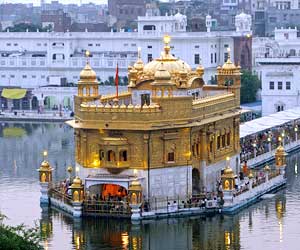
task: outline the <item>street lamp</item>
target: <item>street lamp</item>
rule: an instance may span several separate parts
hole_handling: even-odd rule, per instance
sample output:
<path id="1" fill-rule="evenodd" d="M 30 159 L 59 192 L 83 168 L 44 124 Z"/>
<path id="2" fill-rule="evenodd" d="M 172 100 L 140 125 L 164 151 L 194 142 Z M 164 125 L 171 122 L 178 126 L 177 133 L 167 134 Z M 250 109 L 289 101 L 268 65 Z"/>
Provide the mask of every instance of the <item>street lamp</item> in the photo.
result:
<path id="1" fill-rule="evenodd" d="M 257 144 L 256 143 L 252 143 L 254 144 L 252 145 L 254 149 L 254 158 L 256 158 L 256 154 L 257 154 L 256 150 Z"/>
<path id="2" fill-rule="evenodd" d="M 269 152 L 271 152 L 271 137 L 269 137 L 267 138 L 268 144 Z"/>
<path id="3" fill-rule="evenodd" d="M 281 134 L 282 140 L 282 144 L 284 147 L 284 141 L 285 133 L 284 130 Z"/>
<path id="4" fill-rule="evenodd" d="M 299 140 L 298 139 L 298 125 L 296 125 L 294 129 L 295 133 L 295 141 Z"/>

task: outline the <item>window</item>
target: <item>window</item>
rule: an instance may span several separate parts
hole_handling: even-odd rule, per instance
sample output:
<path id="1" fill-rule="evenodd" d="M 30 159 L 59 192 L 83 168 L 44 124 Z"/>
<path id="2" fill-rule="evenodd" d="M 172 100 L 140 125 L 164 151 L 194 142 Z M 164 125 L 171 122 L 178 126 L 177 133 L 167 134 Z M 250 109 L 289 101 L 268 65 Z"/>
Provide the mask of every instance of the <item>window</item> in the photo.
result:
<path id="1" fill-rule="evenodd" d="M 211 63 L 213 63 L 213 53 L 211 53 Z"/>
<path id="2" fill-rule="evenodd" d="M 282 90 L 283 86 L 282 82 L 278 82 L 278 90 Z"/>
<path id="3" fill-rule="evenodd" d="M 219 135 L 217 138 L 217 149 L 220 149 L 221 145 L 221 138 Z"/>
<path id="4" fill-rule="evenodd" d="M 200 45 L 195 45 L 195 49 L 196 47 L 198 50 L 199 46 Z"/>
<path id="5" fill-rule="evenodd" d="M 200 55 L 199 54 L 195 54 L 194 57 L 194 64 L 200 64 Z"/>
<path id="6" fill-rule="evenodd" d="M 274 90 L 274 82 L 272 81 L 270 82 L 269 83 L 269 88 L 270 90 Z"/>
<path id="7" fill-rule="evenodd" d="M 153 58 L 152 59 L 152 54 L 148 54 L 147 57 L 148 62 L 151 62 Z"/>
<path id="8" fill-rule="evenodd" d="M 150 94 L 141 94 L 141 106 L 145 105 L 145 103 L 148 107 L 150 104 Z"/>
<path id="9" fill-rule="evenodd" d="M 35 79 L 36 77 L 36 75 L 32 75 L 32 78 Z"/>
<path id="10" fill-rule="evenodd" d="M 105 154 L 103 150 L 100 150 L 99 153 L 99 157 L 100 161 L 105 159 Z"/>
<path id="11" fill-rule="evenodd" d="M 150 49 L 153 47 L 150 45 L 148 45 L 147 48 Z"/>
<path id="12" fill-rule="evenodd" d="M 14 43 L 14 46 L 18 46 L 18 44 L 16 43 Z"/>
<path id="13" fill-rule="evenodd" d="M 41 79 L 45 79 L 45 75 L 41 75 Z"/>
<path id="14" fill-rule="evenodd" d="M 22 78 L 25 79 L 27 78 L 27 75 L 22 75 Z"/>
<path id="15" fill-rule="evenodd" d="M 224 61 L 225 63 L 228 59 L 228 54 L 229 56 L 228 52 L 225 52 L 224 55 Z"/>
<path id="16" fill-rule="evenodd" d="M 127 151 L 125 150 L 123 150 L 119 152 L 119 157 L 120 161 L 124 161 L 123 162 L 125 161 L 126 163 L 127 159 Z"/>
<path id="17" fill-rule="evenodd" d="M 107 159 L 109 162 L 113 162 L 117 160 L 116 159 L 115 152 L 111 150 L 110 149 L 107 153 Z"/>
<path id="18" fill-rule="evenodd" d="M 134 43 L 130 45 L 133 47 L 136 47 L 136 44 Z"/>
<path id="19" fill-rule="evenodd" d="M 217 62 L 217 53 L 214 54 L 215 62 L 216 64 Z"/>
<path id="20" fill-rule="evenodd" d="M 224 48 L 228 48 L 230 46 L 228 44 L 224 44 Z"/>
<path id="21" fill-rule="evenodd" d="M 5 75 L 1 75 L 1 78 L 5 78 L 6 76 Z"/>
<path id="22" fill-rule="evenodd" d="M 222 135 L 222 148 L 224 148 L 226 144 L 225 139 L 226 139 L 225 135 L 226 134 Z"/>
<path id="23" fill-rule="evenodd" d="M 100 47 L 102 45 L 100 43 L 96 43 L 96 47 Z"/>
<path id="24" fill-rule="evenodd" d="M 10 46 L 11 46 L 11 43 L 8 43 L 5 45 Z"/>
<path id="25" fill-rule="evenodd" d="M 92 47 L 94 45 L 90 43 L 90 44 L 87 45 L 90 47 Z"/>
<path id="26" fill-rule="evenodd" d="M 167 156 L 168 156 L 167 161 L 170 162 L 175 162 L 175 153 L 173 152 L 169 152 Z"/>
<path id="27" fill-rule="evenodd" d="M 291 82 L 287 81 L 289 82 L 286 82 L 286 90 L 290 90 L 291 88 Z"/>
<path id="28" fill-rule="evenodd" d="M 228 133 L 227 134 L 227 146 L 230 146 L 231 142 L 230 138 L 231 136 L 230 132 Z"/>
<path id="29" fill-rule="evenodd" d="M 10 78 L 15 78 L 15 75 L 10 75 Z"/>

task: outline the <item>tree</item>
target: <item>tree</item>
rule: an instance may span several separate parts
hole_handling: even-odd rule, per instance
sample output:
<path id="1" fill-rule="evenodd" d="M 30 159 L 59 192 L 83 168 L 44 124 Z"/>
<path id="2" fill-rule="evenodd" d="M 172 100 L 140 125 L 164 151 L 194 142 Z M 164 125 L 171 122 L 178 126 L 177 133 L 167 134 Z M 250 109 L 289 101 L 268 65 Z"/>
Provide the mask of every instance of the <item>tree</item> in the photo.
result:
<path id="1" fill-rule="evenodd" d="M 261 82 L 258 78 L 257 75 L 252 74 L 252 72 L 247 70 L 243 70 L 242 72 L 241 81 L 241 104 L 248 103 L 256 101 L 256 95 L 259 88 L 261 88 Z"/>
<path id="2" fill-rule="evenodd" d="M 0 214 L 0 249 L 11 250 L 42 250 L 42 246 L 40 244 L 39 228 L 26 228 L 23 224 L 15 227 L 8 226 L 3 224 L 2 221 L 6 217 Z"/>
<path id="3" fill-rule="evenodd" d="M 11 32 L 27 32 L 25 31 L 32 32 L 36 32 L 38 29 L 41 32 L 48 32 L 46 31 L 50 28 L 43 28 L 40 26 L 32 24 L 20 23 L 13 26 L 14 27 L 9 27 L 5 29 L 5 32 L 9 30 Z"/>

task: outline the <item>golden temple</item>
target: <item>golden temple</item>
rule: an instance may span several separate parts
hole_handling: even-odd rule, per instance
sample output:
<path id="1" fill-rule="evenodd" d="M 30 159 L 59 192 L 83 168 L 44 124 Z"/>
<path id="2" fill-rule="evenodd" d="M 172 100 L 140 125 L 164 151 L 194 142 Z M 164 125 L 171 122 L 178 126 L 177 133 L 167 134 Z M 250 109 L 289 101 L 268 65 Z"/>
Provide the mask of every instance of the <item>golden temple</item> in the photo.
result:
<path id="1" fill-rule="evenodd" d="M 130 187 L 139 188 L 143 197 L 134 197 L 140 199 L 186 197 L 206 191 L 217 191 L 217 179 L 221 176 L 221 172 L 225 167 L 225 158 L 229 157 L 230 165 L 239 168 L 240 84 L 240 67 L 233 64 L 229 57 L 223 66 L 219 66 L 217 70 L 217 85 L 208 85 L 203 81 L 204 69 L 200 64 L 194 71 L 188 64 L 172 55 L 170 44 L 171 40 L 170 36 L 164 36 L 164 47 L 160 57 L 146 64 L 142 61 L 139 49 L 137 62 L 132 66 L 128 66 L 128 91 L 117 95 L 103 96 L 95 73 L 88 62 L 80 74 L 80 79 L 78 83 L 78 93 L 75 97 L 75 119 L 67 123 L 75 129 L 76 151 L 76 173 L 83 181 L 86 193 L 96 193 L 100 195 L 112 185 L 120 186 L 130 192 Z"/>

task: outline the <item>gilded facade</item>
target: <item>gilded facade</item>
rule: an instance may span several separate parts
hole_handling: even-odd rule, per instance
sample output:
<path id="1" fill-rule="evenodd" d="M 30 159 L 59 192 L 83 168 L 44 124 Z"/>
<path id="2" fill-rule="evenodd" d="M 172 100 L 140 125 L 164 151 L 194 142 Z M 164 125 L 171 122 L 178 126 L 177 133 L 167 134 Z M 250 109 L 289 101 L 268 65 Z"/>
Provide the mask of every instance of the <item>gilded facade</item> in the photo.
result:
<path id="1" fill-rule="evenodd" d="M 88 63 L 80 74 L 80 80 L 78 84 L 78 94 L 75 98 L 75 120 L 68 122 L 75 130 L 76 146 L 76 158 L 78 173 L 85 182 L 85 188 L 89 189 L 93 186 L 108 184 L 119 185 L 127 189 L 135 179 L 140 181 L 144 198 L 163 197 L 185 197 L 205 191 L 215 191 L 217 187 L 217 181 L 221 175 L 221 170 L 225 168 L 225 160 L 228 156 L 234 164 L 238 162 L 239 148 L 240 69 L 230 59 L 217 69 L 217 85 L 206 85 L 202 78 L 205 72 L 204 68 L 200 65 L 193 71 L 188 64 L 172 55 L 170 44 L 170 37 L 164 36 L 165 45 L 160 57 L 146 64 L 141 60 L 140 51 L 137 62 L 132 66 L 127 67 L 129 80 L 128 91 L 117 95 L 105 96 L 101 95 L 101 88 L 96 81 L 96 75 Z"/>

